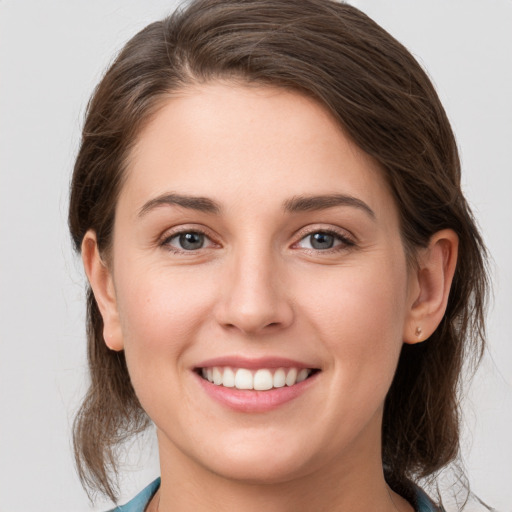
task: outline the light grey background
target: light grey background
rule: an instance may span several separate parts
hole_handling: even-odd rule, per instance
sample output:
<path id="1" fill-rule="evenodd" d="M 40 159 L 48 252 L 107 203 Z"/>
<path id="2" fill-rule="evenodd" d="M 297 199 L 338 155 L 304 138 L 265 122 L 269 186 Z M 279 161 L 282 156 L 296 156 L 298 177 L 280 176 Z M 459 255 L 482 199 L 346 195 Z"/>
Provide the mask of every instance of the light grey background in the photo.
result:
<path id="1" fill-rule="evenodd" d="M 79 131 L 88 97 L 116 51 L 139 29 L 173 10 L 173 0 L 0 0 L 0 512 L 37 510 L 41 512 L 78 512 L 92 510 L 79 484 L 72 462 L 69 433 L 72 417 L 86 386 L 83 291 L 84 281 L 80 263 L 72 252 L 66 225 L 68 183 L 79 138 Z M 512 144 L 512 0 L 355 0 L 351 3 L 365 11 L 408 47 L 425 66 L 436 85 L 458 137 L 464 168 L 464 186 L 495 261 L 495 304 L 489 316 L 489 352 L 469 391 L 465 411 L 464 457 L 472 486 L 479 496 L 503 512 L 512 512 L 512 190 L 512 174 L 509 154 Z M 150 450 L 139 451 L 143 442 L 136 443 L 128 456 L 129 468 L 123 481 L 123 496 L 128 498 L 158 473 L 154 443 L 149 442 Z M 100 503 L 94 510 L 107 508 Z"/>

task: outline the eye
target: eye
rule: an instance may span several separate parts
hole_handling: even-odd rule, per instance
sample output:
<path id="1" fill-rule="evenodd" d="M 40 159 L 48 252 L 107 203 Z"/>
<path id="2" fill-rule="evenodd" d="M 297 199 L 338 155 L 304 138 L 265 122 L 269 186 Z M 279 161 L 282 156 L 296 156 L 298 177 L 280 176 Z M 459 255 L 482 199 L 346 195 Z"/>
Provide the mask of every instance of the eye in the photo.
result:
<path id="1" fill-rule="evenodd" d="M 187 231 L 185 232 L 177 233 L 167 238 L 162 244 L 165 245 L 173 250 L 182 251 L 193 251 L 201 249 L 212 244 L 211 240 L 203 233 L 198 231 Z"/>
<path id="2" fill-rule="evenodd" d="M 354 245 L 354 243 L 343 236 L 334 232 L 324 231 L 319 231 L 308 234 L 300 240 L 297 245 L 304 249 L 311 249 L 319 251 L 333 249 L 341 246 L 345 247 Z"/>

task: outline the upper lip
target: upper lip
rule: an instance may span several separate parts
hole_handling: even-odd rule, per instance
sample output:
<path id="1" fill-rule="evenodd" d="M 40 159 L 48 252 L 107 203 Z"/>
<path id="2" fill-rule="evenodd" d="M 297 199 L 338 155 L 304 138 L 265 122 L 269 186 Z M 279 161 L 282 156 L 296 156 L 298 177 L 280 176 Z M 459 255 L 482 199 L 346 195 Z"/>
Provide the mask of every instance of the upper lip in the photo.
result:
<path id="1" fill-rule="evenodd" d="M 195 366 L 197 368 L 220 367 L 227 367 L 253 369 L 265 368 L 269 369 L 276 368 L 296 368 L 300 369 L 304 368 L 313 369 L 318 368 L 314 365 L 287 358 L 277 357 L 266 357 L 250 358 L 239 356 L 222 356 L 202 361 Z"/>

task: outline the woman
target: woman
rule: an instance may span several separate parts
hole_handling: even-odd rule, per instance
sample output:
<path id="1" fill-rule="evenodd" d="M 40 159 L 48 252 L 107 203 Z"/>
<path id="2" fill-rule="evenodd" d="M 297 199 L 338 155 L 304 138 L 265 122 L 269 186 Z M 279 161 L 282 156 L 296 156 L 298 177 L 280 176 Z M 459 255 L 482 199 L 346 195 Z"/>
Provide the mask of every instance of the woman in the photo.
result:
<path id="1" fill-rule="evenodd" d="M 437 507 L 415 483 L 436 473 L 456 458 L 459 447 L 457 388 L 464 358 L 483 350 L 483 318 L 486 292 L 485 249 L 460 188 L 460 167 L 454 137 L 441 104 L 428 78 L 408 51 L 356 8 L 326 0 L 239 0 L 199 0 L 161 22 L 151 24 L 128 43 L 100 83 L 90 103 L 72 183 L 69 225 L 89 280 L 88 327 L 91 386 L 75 424 L 75 449 L 83 483 L 117 499 L 111 474 L 116 472 L 115 449 L 124 438 L 156 423 L 162 477 L 121 510 L 337 510 L 428 511 Z"/>

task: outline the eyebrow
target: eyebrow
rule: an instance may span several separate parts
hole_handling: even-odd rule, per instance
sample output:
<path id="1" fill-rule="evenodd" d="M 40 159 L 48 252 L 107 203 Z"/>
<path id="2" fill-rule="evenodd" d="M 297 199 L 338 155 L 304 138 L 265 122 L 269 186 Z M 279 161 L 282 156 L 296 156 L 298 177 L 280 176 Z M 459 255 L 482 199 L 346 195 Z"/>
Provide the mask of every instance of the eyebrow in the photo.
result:
<path id="1" fill-rule="evenodd" d="M 292 212 L 301 212 L 327 209 L 339 206 L 345 206 L 354 207 L 367 213 L 372 219 L 376 218 L 375 212 L 363 201 L 353 196 L 341 194 L 331 194 L 327 195 L 302 196 L 296 196 L 284 202 L 284 207 L 285 211 Z"/>
<path id="2" fill-rule="evenodd" d="M 306 196 L 302 195 L 293 197 L 285 201 L 283 205 L 284 210 L 291 213 L 322 210 L 340 206 L 346 206 L 358 208 L 367 213 L 373 219 L 377 218 L 374 212 L 364 201 L 352 196 L 341 194 Z M 152 210 L 162 206 L 177 206 L 205 213 L 219 214 L 221 211 L 221 206 L 215 201 L 209 198 L 185 195 L 173 193 L 167 193 L 152 199 L 145 203 L 139 211 L 138 216 L 142 217 Z"/>
<path id="3" fill-rule="evenodd" d="M 221 209 L 220 205 L 211 199 L 204 197 L 191 196 L 172 193 L 167 193 L 152 199 L 145 203 L 139 211 L 138 216 L 142 217 L 152 210 L 162 206 L 177 206 L 206 213 L 212 213 L 216 214 L 220 213 Z"/>

